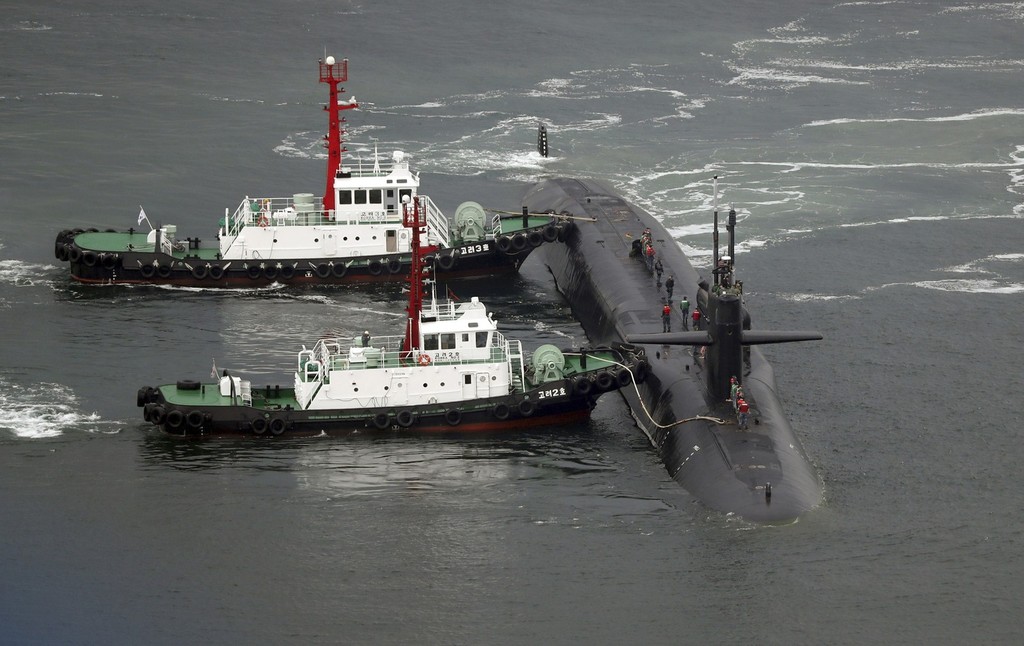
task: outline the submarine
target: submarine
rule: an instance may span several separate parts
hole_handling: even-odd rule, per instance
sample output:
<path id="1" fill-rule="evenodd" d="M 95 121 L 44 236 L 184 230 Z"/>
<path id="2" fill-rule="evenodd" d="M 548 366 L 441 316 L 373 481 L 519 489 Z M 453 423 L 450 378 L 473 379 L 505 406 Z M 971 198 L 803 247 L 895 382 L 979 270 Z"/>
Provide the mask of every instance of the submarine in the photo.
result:
<path id="1" fill-rule="evenodd" d="M 649 363 L 644 381 L 621 390 L 636 422 L 656 448 L 670 476 L 708 508 L 755 523 L 778 524 L 792 522 L 822 503 L 822 483 L 785 414 L 772 367 L 760 351 L 758 345 L 823 339 L 818 332 L 755 330 L 743 302 L 743 284 L 735 278 L 735 210 L 728 212 L 728 253 L 720 255 L 716 176 L 713 237 L 714 247 L 711 282 L 704 280 L 660 222 L 598 181 L 572 178 L 549 178 L 529 188 L 522 201 L 523 210 L 556 214 L 574 223 L 563 244 L 542 246 L 532 257 L 545 264 L 592 344 L 624 343 L 646 346 Z M 700 314 L 685 321 L 678 302 L 686 295 Z M 665 287 L 671 276 L 673 291 Z"/>

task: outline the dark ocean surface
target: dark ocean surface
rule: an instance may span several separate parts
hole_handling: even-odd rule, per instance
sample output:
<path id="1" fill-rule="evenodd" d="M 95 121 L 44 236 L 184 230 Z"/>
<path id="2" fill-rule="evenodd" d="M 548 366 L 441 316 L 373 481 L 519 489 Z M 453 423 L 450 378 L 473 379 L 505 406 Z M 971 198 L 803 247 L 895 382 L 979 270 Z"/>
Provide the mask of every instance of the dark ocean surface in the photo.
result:
<path id="1" fill-rule="evenodd" d="M 612 2 L 605 0 L 478 2 L 136 2 L 0 2 L 0 643 L 533 644 L 711 643 L 740 644 L 1018 644 L 1024 633 L 1022 503 L 1015 484 L 1024 460 L 1019 410 L 1024 354 L 1024 4 L 1017 2 Z M 52 256 L 53 239 L 62 228 L 133 226 L 141 204 L 154 222 L 175 223 L 180 234 L 213 238 L 220 215 L 246 196 L 323 191 L 326 88 L 317 83 L 317 59 L 326 53 L 350 59 L 348 91 L 363 107 L 349 114 L 351 151 L 401 148 L 422 173 L 423 189 L 450 217 L 462 200 L 513 211 L 532 182 L 558 174 L 603 179 L 663 221 L 697 266 L 709 265 L 712 176 L 719 175 L 720 203 L 740 213 L 738 267 L 756 327 L 818 329 L 825 341 L 768 348 L 791 419 L 825 486 L 824 505 L 791 526 L 759 527 L 704 508 L 673 481 L 616 394 L 603 397 L 589 423 L 500 437 L 180 442 L 144 423 L 134 398 L 138 387 L 208 376 L 213 362 L 261 383 L 288 383 L 298 348 L 323 334 L 398 333 L 404 303 L 397 289 L 205 291 L 77 286 Z M 540 263 L 528 262 L 518 277 L 454 285 L 460 296 L 478 295 L 492 307 L 506 334 L 528 346 L 587 342 Z M 537 123 L 549 124 L 552 157 L 535 153 Z"/>

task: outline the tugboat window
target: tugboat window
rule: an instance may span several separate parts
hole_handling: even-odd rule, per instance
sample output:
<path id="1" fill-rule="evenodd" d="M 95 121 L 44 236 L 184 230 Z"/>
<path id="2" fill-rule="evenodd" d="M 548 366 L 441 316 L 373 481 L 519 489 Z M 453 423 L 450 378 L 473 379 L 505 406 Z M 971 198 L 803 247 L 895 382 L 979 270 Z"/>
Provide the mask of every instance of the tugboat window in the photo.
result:
<path id="1" fill-rule="evenodd" d="M 352 204 L 352 192 L 349 190 L 343 190 L 339 192 L 339 204 L 348 205 Z"/>
<path id="2" fill-rule="evenodd" d="M 367 204 L 367 191 L 364 189 L 358 189 L 354 191 L 354 204 Z"/>
<path id="3" fill-rule="evenodd" d="M 438 350 L 438 335 L 434 334 L 428 334 L 424 336 L 424 350 Z"/>
<path id="4" fill-rule="evenodd" d="M 481 348 L 487 346 L 488 332 L 485 331 L 481 332 L 476 332 L 476 347 Z"/>
<path id="5" fill-rule="evenodd" d="M 453 333 L 445 333 L 440 335 L 441 349 L 456 349 L 456 335 Z"/>
<path id="6" fill-rule="evenodd" d="M 376 189 L 369 192 L 369 200 L 371 204 L 383 204 L 382 193 L 380 189 Z"/>

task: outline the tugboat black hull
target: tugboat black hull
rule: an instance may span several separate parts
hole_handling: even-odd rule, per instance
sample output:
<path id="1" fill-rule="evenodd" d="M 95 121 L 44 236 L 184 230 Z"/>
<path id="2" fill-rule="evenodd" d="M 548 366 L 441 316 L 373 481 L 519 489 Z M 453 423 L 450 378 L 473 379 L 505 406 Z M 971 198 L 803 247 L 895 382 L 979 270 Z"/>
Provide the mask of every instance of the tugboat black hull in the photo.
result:
<path id="1" fill-rule="evenodd" d="M 241 398 L 221 396 L 218 383 L 205 384 L 188 380 L 155 388 L 141 388 L 136 396 L 145 420 L 171 435 L 195 437 L 210 436 L 345 436 L 355 434 L 404 432 L 413 433 L 445 433 L 498 432 L 538 426 L 554 426 L 586 420 L 601 394 L 620 388 L 632 388 L 645 380 L 648 365 L 643 348 L 619 343 L 614 351 L 621 361 L 587 373 L 548 382 L 523 392 L 504 396 L 414 405 L 336 409 L 299 409 L 294 389 L 277 387 L 258 388 L 251 393 L 251 402 L 243 403 Z"/>
<path id="2" fill-rule="evenodd" d="M 636 421 L 658 451 L 670 475 L 706 506 L 753 522 L 788 522 L 821 504 L 821 484 L 783 412 L 771 366 L 756 347 L 743 349 L 743 387 L 756 405 L 748 431 L 739 429 L 731 400 L 713 397 L 707 384 L 702 349 L 653 344 L 648 349 L 650 372 L 638 389 L 622 389 Z M 592 343 L 606 344 L 663 331 L 662 308 L 667 293 L 643 261 L 635 257 L 634 242 L 645 228 L 650 228 L 664 271 L 663 279 L 674 276 L 676 291 L 672 299 L 671 330 L 681 331 L 684 323 L 676 304 L 686 294 L 697 306 L 696 290 L 701 278 L 666 230 L 655 218 L 625 201 L 599 182 L 560 178 L 542 182 L 530 190 L 522 203 L 532 212 L 549 212 L 596 219 L 593 224 L 579 224 L 561 245 L 548 245 L 533 255 L 550 270 Z"/>
<path id="3" fill-rule="evenodd" d="M 178 255 L 135 249 L 145 244 L 146 233 L 77 231 L 61 231 L 55 242 L 55 258 L 70 265 L 71 278 L 81 283 L 95 285 L 159 285 L 200 288 L 255 288 L 278 284 L 300 286 L 341 285 L 407 281 L 412 256 L 408 253 L 390 254 L 368 257 L 301 258 L 258 260 L 226 260 L 217 258 L 215 249 L 190 249 Z M 542 244 L 563 240 L 573 223 L 551 223 L 493 239 L 461 244 L 438 251 L 426 258 L 439 280 L 445 280 L 500 275 L 516 272 L 533 250 Z"/>

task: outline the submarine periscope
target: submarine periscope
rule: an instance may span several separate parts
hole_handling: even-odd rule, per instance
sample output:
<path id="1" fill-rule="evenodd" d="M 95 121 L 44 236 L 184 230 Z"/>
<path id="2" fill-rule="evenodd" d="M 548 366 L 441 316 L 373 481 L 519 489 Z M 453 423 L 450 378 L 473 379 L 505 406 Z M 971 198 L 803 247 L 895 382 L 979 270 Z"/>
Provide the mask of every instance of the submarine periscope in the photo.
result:
<path id="1" fill-rule="evenodd" d="M 822 485 L 782 407 L 772 367 L 759 350 L 759 345 L 823 339 L 818 332 L 753 330 L 743 302 L 743 284 L 735 279 L 735 211 L 730 210 L 728 255 L 719 256 L 717 176 L 715 182 L 713 282 L 704 280 L 659 221 L 598 181 L 567 178 L 548 179 L 533 186 L 522 200 L 531 213 L 553 213 L 568 219 L 593 220 L 573 227 L 562 245 L 545 245 L 532 256 L 546 265 L 593 345 L 623 342 L 647 346 L 649 365 L 645 381 L 621 390 L 636 422 L 658 452 L 669 474 L 706 507 L 756 523 L 790 523 L 822 503 Z M 695 317 L 678 302 L 692 293 Z"/>

